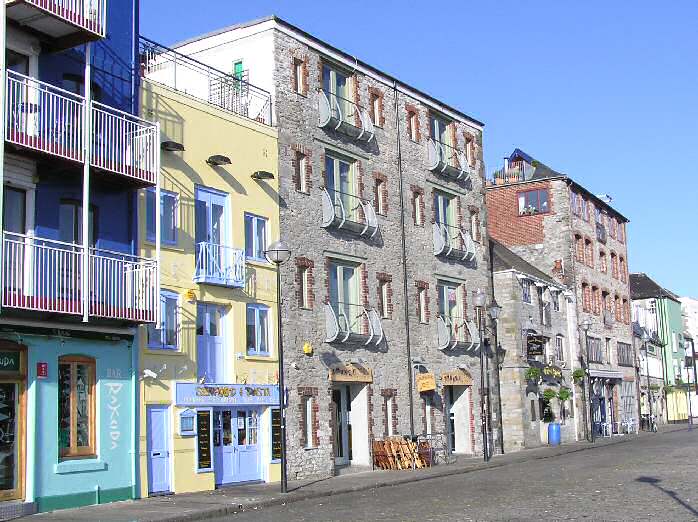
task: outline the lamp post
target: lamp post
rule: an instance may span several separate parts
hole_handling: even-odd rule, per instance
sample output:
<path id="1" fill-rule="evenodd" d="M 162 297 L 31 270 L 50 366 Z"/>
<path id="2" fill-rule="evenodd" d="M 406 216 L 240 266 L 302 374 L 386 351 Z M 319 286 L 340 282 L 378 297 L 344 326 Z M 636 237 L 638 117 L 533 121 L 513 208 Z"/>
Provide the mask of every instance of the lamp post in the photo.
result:
<path id="1" fill-rule="evenodd" d="M 499 419 L 498 428 L 498 434 L 500 445 L 501 454 L 504 454 L 503 425 L 503 416 L 501 392 L 500 373 L 502 367 L 504 363 L 506 351 L 498 344 L 498 319 L 501 312 L 501 308 L 494 298 L 489 307 L 489 314 L 492 320 L 492 324 L 494 347 L 494 355 L 496 360 L 497 380 L 498 408 Z"/>
<path id="2" fill-rule="evenodd" d="M 281 275 L 280 271 L 281 265 L 287 261 L 291 255 L 291 251 L 283 241 L 279 240 L 272 243 L 264 253 L 267 260 L 276 266 L 277 278 L 277 320 L 278 368 L 279 400 L 281 415 L 281 424 L 280 428 L 281 434 L 281 493 L 287 493 L 287 466 L 286 443 L 286 397 L 284 381 L 284 363 L 281 312 Z"/>
<path id="3" fill-rule="evenodd" d="M 581 328 L 584 333 L 584 337 L 586 361 L 587 386 L 589 391 L 588 402 L 589 419 L 588 428 L 589 426 L 588 435 L 588 440 L 593 443 L 595 440 L 593 423 L 593 407 L 590 368 L 590 358 L 588 338 L 588 331 L 593 323 L 587 318 L 580 324 Z"/>
<path id="4" fill-rule="evenodd" d="M 644 330 L 642 335 L 644 358 L 645 356 L 645 364 L 647 384 L 647 392 L 648 408 L 649 414 L 647 428 L 650 432 L 652 425 L 652 396 L 650 384 L 650 380 L 648 360 L 648 348 L 647 344 L 651 338 L 646 330 Z"/>
<path id="5" fill-rule="evenodd" d="M 483 322 L 483 315 L 486 298 L 486 294 L 479 288 L 474 296 L 474 303 L 476 308 L 478 324 L 478 328 L 480 343 L 480 389 L 481 411 L 481 424 L 483 451 L 483 458 L 486 463 L 489 459 L 489 443 L 487 435 L 487 419 L 488 411 L 486 401 L 487 392 L 486 387 L 485 362 L 485 354 L 483 338 L 484 337 Z"/>

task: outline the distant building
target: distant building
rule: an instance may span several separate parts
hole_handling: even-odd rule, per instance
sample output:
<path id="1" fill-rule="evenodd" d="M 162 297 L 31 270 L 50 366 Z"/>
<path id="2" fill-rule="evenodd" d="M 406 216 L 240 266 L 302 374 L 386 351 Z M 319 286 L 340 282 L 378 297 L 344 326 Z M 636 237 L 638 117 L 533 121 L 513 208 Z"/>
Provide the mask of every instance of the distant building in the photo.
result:
<path id="1" fill-rule="evenodd" d="M 638 373 L 638 382 L 640 409 L 646 427 L 649 419 L 650 408 L 658 423 L 666 421 L 666 416 L 664 396 L 664 367 L 663 358 L 664 354 L 663 343 L 659 335 L 658 320 L 655 307 L 646 307 L 644 301 L 632 300 L 633 340 L 638 361 L 637 367 Z"/>

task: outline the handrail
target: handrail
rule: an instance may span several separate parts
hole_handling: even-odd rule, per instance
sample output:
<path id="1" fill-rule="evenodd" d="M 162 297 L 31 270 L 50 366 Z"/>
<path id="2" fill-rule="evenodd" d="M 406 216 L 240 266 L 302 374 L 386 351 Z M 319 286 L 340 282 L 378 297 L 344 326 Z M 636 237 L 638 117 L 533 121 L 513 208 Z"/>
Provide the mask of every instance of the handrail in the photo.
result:
<path id="1" fill-rule="evenodd" d="M 106 0 L 92 0 L 88 3 L 83 0 L 23 0 L 27 3 L 33 5 L 42 10 L 50 13 L 76 26 L 103 37 L 106 35 Z M 91 17 L 85 12 L 89 6 L 97 16 Z"/>
<path id="2" fill-rule="evenodd" d="M 234 287 L 243 287 L 245 282 L 245 254 L 243 250 L 229 246 L 204 241 L 196 244 L 196 261 L 194 278 L 195 282 L 215 284 Z"/>

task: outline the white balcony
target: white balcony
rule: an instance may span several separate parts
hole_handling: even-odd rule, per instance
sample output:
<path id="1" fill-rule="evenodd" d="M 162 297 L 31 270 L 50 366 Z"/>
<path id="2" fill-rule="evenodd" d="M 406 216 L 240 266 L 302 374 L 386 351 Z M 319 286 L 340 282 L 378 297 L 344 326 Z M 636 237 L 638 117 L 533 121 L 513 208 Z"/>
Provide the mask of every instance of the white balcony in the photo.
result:
<path id="1" fill-rule="evenodd" d="M 462 349 L 469 350 L 479 347 L 480 343 L 480 339 L 478 331 L 473 321 L 469 321 L 463 317 L 452 315 L 439 315 L 437 318 L 437 345 L 440 350 L 454 350 L 458 348 Z"/>
<path id="2" fill-rule="evenodd" d="M 88 103 L 84 98 L 46 83 L 8 70 L 6 96 L 6 140 L 19 147 L 81 163 L 85 162 L 84 115 Z M 159 146 L 158 129 L 156 125 L 108 106 L 94 102 L 89 104 L 92 124 L 92 156 L 91 165 L 95 168 L 128 178 L 140 184 L 154 185 L 157 177 Z"/>
<path id="3" fill-rule="evenodd" d="M 82 288 L 84 249 L 79 245 L 19 234 L 3 232 L 3 284 L 2 307 L 64 314 L 83 315 L 87 305 L 89 316 L 137 322 L 154 322 L 156 317 L 157 293 L 157 262 L 153 260 L 105 250 L 91 249 L 89 253 L 89 295 L 84 300 Z"/>
<path id="4" fill-rule="evenodd" d="M 350 194 L 332 191 L 322 188 L 322 218 L 321 227 L 330 228 L 344 229 L 358 235 L 373 238 L 379 229 L 377 215 L 373 204 L 369 201 Z"/>
<path id="5" fill-rule="evenodd" d="M 6 0 L 7 18 L 14 21 L 18 24 L 48 37 L 53 40 L 64 41 L 65 45 L 59 43 L 59 47 L 74 46 L 105 37 L 106 33 L 106 24 L 107 4 L 106 0 Z"/>
<path id="6" fill-rule="evenodd" d="M 430 138 L 426 141 L 426 166 L 430 170 L 457 181 L 465 181 L 470 177 L 471 171 L 465 152 Z"/>
<path id="7" fill-rule="evenodd" d="M 370 141 L 375 137 L 374 127 L 368 111 L 359 105 L 352 101 L 323 90 L 317 90 L 318 110 L 318 126 L 321 128 L 329 128 L 342 133 L 358 141 Z"/>
<path id="8" fill-rule="evenodd" d="M 381 319 L 376 310 L 360 305 L 337 302 L 325 304 L 326 336 L 325 341 L 329 343 L 344 343 L 354 341 L 366 345 L 373 344 L 377 346 L 382 342 L 384 337 Z"/>
<path id="9" fill-rule="evenodd" d="M 476 256 L 476 244 L 468 232 L 462 230 L 461 228 L 437 222 L 433 224 L 432 228 L 433 232 L 433 251 L 435 255 L 453 258 L 469 262 L 474 260 Z"/>
<path id="10" fill-rule="evenodd" d="M 204 284 L 209 284 L 233 288 L 242 288 L 245 284 L 245 254 L 243 250 L 208 242 L 201 242 L 196 245 L 196 266 L 193 280 L 197 283 Z"/>

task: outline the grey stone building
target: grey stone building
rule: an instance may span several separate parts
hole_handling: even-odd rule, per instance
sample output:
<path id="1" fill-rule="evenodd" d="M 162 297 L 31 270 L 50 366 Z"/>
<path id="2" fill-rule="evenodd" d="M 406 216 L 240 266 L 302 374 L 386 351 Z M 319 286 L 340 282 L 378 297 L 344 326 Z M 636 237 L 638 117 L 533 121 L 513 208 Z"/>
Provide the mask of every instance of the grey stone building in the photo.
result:
<path id="1" fill-rule="evenodd" d="M 591 392 L 591 411 L 595 436 L 604 436 L 629 431 L 638 419 L 636 392 L 635 357 L 632 339 L 628 277 L 626 224 L 628 220 L 609 204 L 609 198 L 600 198 L 569 177 L 553 170 L 517 148 L 505 162 L 504 168 L 494 173 L 494 178 L 487 188 L 488 228 L 490 236 L 575 292 L 576 322 L 579 328 L 571 338 L 574 356 L 571 362 L 575 367 L 588 367 L 588 383 L 584 390 L 585 395 Z"/>
<path id="2" fill-rule="evenodd" d="M 584 407 L 574 386 L 572 373 L 570 335 L 574 336 L 574 330 L 568 320 L 568 311 L 574 314 L 574 294 L 563 285 L 494 240 L 490 240 L 495 298 L 501 309 L 498 321 L 498 344 L 505 355 L 499 367 L 499 374 L 504 450 L 508 452 L 548 444 L 548 425 L 552 422 L 560 423 L 561 443 L 576 441 L 575 411 Z"/>
<path id="3" fill-rule="evenodd" d="M 280 131 L 279 150 L 281 238 L 292 248 L 292 258 L 282 269 L 284 343 L 286 372 L 289 477 L 296 478 L 331 475 L 344 468 L 365 468 L 371 465 L 371 441 L 395 434 L 431 434 L 435 444 L 454 454 L 474 455 L 482 452 L 479 349 L 481 345 L 474 302 L 478 290 L 491 300 L 482 155 L 482 123 L 274 16 L 208 34 L 176 46 L 176 50 L 222 70 L 238 67 L 241 76 L 271 92 L 274 119 Z M 234 84 L 211 93 L 235 92 Z"/>

